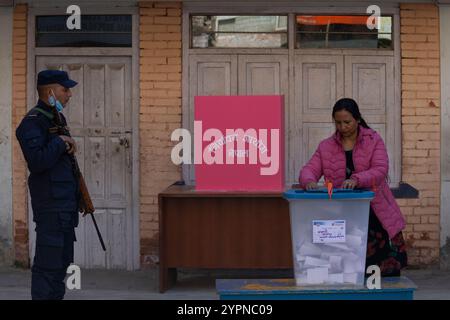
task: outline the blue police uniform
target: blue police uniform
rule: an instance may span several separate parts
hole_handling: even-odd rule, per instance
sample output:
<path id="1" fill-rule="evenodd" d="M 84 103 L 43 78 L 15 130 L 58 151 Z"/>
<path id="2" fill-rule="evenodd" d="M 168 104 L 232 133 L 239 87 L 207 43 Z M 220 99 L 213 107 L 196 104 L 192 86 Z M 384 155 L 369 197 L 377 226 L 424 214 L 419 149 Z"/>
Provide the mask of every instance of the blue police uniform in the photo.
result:
<path id="1" fill-rule="evenodd" d="M 28 182 L 33 212 L 33 220 L 36 224 L 36 247 L 32 271 L 32 282 L 31 291 L 32 299 L 63 299 L 65 292 L 65 285 L 64 281 L 67 268 L 73 260 L 75 235 L 75 228 L 78 224 L 78 212 L 79 190 L 78 181 L 75 175 L 70 155 L 66 151 L 66 143 L 51 129 L 55 127 L 52 110 L 47 104 L 40 100 L 37 105 L 29 111 L 20 124 L 16 131 L 16 135 L 27 163 L 30 174 Z M 52 83 L 62 83 L 67 86 L 77 82 L 68 83 L 63 81 L 68 79 L 67 73 L 61 71 L 47 70 L 41 72 L 38 77 L 38 85 Z M 61 114 L 64 125 L 66 124 L 65 117 Z"/>

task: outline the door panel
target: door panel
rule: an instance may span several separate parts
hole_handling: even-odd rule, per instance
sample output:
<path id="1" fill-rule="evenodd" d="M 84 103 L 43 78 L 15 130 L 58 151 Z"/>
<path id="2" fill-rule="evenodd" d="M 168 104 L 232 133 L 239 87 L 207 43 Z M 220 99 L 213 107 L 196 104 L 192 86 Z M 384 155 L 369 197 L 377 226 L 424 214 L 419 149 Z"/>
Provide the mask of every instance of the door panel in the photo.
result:
<path id="1" fill-rule="evenodd" d="M 126 112 L 126 106 L 131 104 L 126 103 L 127 98 L 123 90 L 114 90 L 114 88 L 122 88 L 126 87 L 125 81 L 127 80 L 126 73 L 126 65 L 118 63 L 120 64 L 108 64 L 105 71 L 106 77 L 109 81 L 109 85 L 106 86 L 105 91 L 105 97 L 106 105 L 109 105 L 110 111 L 107 115 L 106 123 L 108 127 L 124 127 L 131 120 L 127 118 L 130 114 L 130 112 Z"/>
<path id="2" fill-rule="evenodd" d="M 197 55 L 190 57 L 189 62 L 189 131 L 193 133 L 194 113 L 194 96 L 222 96 L 237 95 L 237 55 Z M 194 164 L 187 165 L 190 179 L 189 184 L 195 184 L 195 177 Z"/>
<path id="3" fill-rule="evenodd" d="M 77 85 L 71 89 L 72 95 L 69 107 L 64 109 L 64 114 L 71 120 L 68 124 L 70 128 L 79 128 L 83 127 L 84 123 L 84 109 L 83 105 L 84 93 L 84 85 Z M 62 69 L 63 67 L 67 68 L 67 72 L 69 73 L 71 78 L 79 82 L 83 83 L 84 77 L 84 68 L 82 64 L 72 64 L 68 65 L 60 65 L 58 69 Z M 37 59 L 41 65 L 36 68 L 44 68 L 45 61 L 41 61 L 41 59 Z M 80 161 L 82 159 L 77 159 Z"/>
<path id="4" fill-rule="evenodd" d="M 87 161 L 85 165 L 85 174 L 91 196 L 94 199 L 101 199 L 105 198 L 106 194 L 105 190 L 106 188 L 105 184 L 106 184 L 105 176 L 106 166 L 106 154 L 105 137 L 89 137 L 86 141 L 86 150 L 88 151 L 87 158 L 91 161 Z"/>
<path id="5" fill-rule="evenodd" d="M 105 94 L 99 94 L 101 93 L 105 93 L 105 64 L 87 64 L 84 69 L 84 92 L 85 90 L 84 99 L 84 120 L 85 126 L 92 127 L 105 127 Z"/>
<path id="6" fill-rule="evenodd" d="M 239 55 L 238 59 L 239 89 L 239 95 L 285 95 L 285 104 L 287 104 L 288 80 L 288 55 Z"/>
<path id="7" fill-rule="evenodd" d="M 110 164 L 110 170 L 107 171 L 107 181 L 116 181 L 116 183 L 108 183 L 109 188 L 107 191 L 108 199 L 119 201 L 125 201 L 127 192 L 126 188 L 127 170 L 123 170 L 131 164 L 127 162 L 126 154 L 122 150 L 123 144 L 125 143 L 124 140 L 119 137 L 109 137 L 107 144 L 108 151 L 107 152 L 110 156 L 109 162 Z"/>
<path id="8" fill-rule="evenodd" d="M 303 163 L 307 163 L 312 156 L 316 150 L 320 142 L 324 139 L 330 136 L 334 131 L 334 126 L 329 123 L 305 123 L 303 127 L 303 133 L 302 141 L 305 146 L 305 152 L 303 156 Z"/>
<path id="9" fill-rule="evenodd" d="M 384 141 L 386 142 L 386 134 L 385 136 L 386 128 L 386 124 L 382 123 L 370 123 L 369 126 L 373 129 L 379 133 L 383 140 Z"/>
<path id="10" fill-rule="evenodd" d="M 236 56 L 230 55 L 203 55 L 199 56 L 194 56 L 190 58 L 189 70 L 190 88 L 190 98 L 193 103 L 194 96 L 222 95 L 227 96 L 229 95 L 237 95 L 237 60 Z"/>
<path id="11" fill-rule="evenodd" d="M 350 97 L 356 100 L 360 108 L 361 113 L 369 125 L 381 135 L 386 145 L 390 161 L 389 168 L 389 176 L 395 177 L 394 154 L 394 148 L 393 150 L 395 136 L 394 131 L 395 126 L 394 99 L 394 65 L 392 56 L 345 56 L 345 86 L 346 96 Z"/>
<path id="12" fill-rule="evenodd" d="M 293 175 L 297 177 L 300 170 L 313 154 L 321 140 L 331 135 L 334 130 L 334 125 L 332 121 L 332 107 L 339 98 L 343 97 L 344 91 L 344 60 L 342 56 L 324 55 L 296 55 L 295 60 L 295 108 L 299 134 L 293 137 L 294 141 L 293 146 L 293 155 L 295 158 L 294 171 Z"/>
<path id="13" fill-rule="evenodd" d="M 85 179 L 96 210 L 94 214 L 107 248 L 106 254 L 101 248 L 91 217 L 80 217 L 80 226 L 76 229 L 77 239 L 75 246 L 75 263 L 85 268 L 111 268 L 132 269 L 132 252 L 139 252 L 138 248 L 131 249 L 133 241 L 132 236 L 128 231 L 132 223 L 131 182 L 132 118 L 131 105 L 131 57 L 38 57 L 36 63 L 36 74 L 41 70 L 49 68 L 68 71 L 70 75 L 79 84 L 72 89 L 73 96 L 64 111 L 72 134 L 78 145 L 77 158 Z"/>
<path id="14" fill-rule="evenodd" d="M 91 217 L 87 216 L 81 220 L 80 216 L 80 223 L 84 224 L 84 234 L 77 233 L 77 246 L 81 246 L 80 250 L 84 253 L 84 258 L 85 258 L 83 267 L 88 268 L 106 268 L 104 267 L 112 268 L 108 263 L 108 255 L 111 256 L 110 254 L 112 249 L 110 240 L 112 235 L 108 231 L 111 229 L 107 225 L 107 218 L 109 214 L 108 210 L 101 208 L 96 208 L 95 214 L 95 218 L 104 241 L 107 248 L 107 254 L 104 253 L 99 242 L 93 222 Z M 75 264 L 82 262 L 75 257 Z M 114 256 L 118 253 L 114 252 Z"/>
<path id="15" fill-rule="evenodd" d="M 238 91 L 239 95 L 284 95 L 284 102 L 285 124 L 289 123 L 289 88 L 288 55 L 238 55 Z M 285 177 L 289 179 L 289 170 L 291 162 L 287 153 L 285 155 Z M 287 137 L 285 140 L 285 151 L 289 150 L 288 144 L 289 140 Z M 285 137 L 289 135 L 288 125 L 285 125 Z"/>
<path id="16" fill-rule="evenodd" d="M 295 84 L 296 96 L 296 105 L 303 114 L 308 115 L 325 115 L 331 118 L 330 106 L 333 106 L 336 100 L 342 97 L 344 92 L 343 63 L 343 56 L 319 56 L 297 55 L 295 72 L 296 78 Z"/>

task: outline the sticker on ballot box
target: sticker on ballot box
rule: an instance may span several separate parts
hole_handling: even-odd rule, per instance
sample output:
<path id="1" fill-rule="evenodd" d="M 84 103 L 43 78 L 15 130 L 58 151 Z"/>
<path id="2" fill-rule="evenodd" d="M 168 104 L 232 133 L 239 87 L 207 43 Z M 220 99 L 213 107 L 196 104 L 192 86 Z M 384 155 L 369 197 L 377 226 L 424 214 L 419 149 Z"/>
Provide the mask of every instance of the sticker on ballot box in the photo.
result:
<path id="1" fill-rule="evenodd" d="M 346 242 L 346 220 L 313 220 L 313 243 L 342 243 Z"/>

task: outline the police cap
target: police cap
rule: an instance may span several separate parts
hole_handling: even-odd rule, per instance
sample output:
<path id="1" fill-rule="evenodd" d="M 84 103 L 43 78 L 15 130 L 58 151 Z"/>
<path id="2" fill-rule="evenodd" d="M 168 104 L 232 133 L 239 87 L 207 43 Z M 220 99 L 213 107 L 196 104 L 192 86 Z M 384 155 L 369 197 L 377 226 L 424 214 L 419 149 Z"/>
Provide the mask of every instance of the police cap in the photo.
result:
<path id="1" fill-rule="evenodd" d="M 39 86 L 51 84 L 56 83 L 61 85 L 65 87 L 66 88 L 71 88 L 78 84 L 77 83 L 76 81 L 70 79 L 67 72 L 58 70 L 44 70 L 38 73 L 37 86 Z"/>

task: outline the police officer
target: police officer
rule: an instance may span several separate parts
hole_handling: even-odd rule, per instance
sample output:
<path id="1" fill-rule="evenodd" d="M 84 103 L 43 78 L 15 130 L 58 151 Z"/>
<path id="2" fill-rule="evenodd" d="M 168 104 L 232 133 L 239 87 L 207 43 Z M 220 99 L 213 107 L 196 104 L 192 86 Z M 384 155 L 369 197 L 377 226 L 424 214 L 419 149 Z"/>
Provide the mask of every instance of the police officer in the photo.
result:
<path id="1" fill-rule="evenodd" d="M 78 84 L 69 78 L 67 72 L 56 70 L 45 70 L 38 73 L 37 88 L 39 98 L 37 105 L 26 114 L 16 131 L 16 136 L 19 142 L 30 172 L 28 182 L 33 212 L 33 220 L 36 224 L 36 246 L 32 272 L 31 299 L 63 299 L 65 292 L 65 285 L 64 281 L 68 267 L 73 260 L 75 235 L 75 228 L 78 224 L 78 214 L 79 188 L 70 156 L 76 152 L 76 143 L 70 136 L 59 135 L 55 128 L 55 107 L 59 113 L 67 103 L 72 95 L 70 88 Z M 60 114 L 64 125 L 66 124 L 64 116 Z"/>

